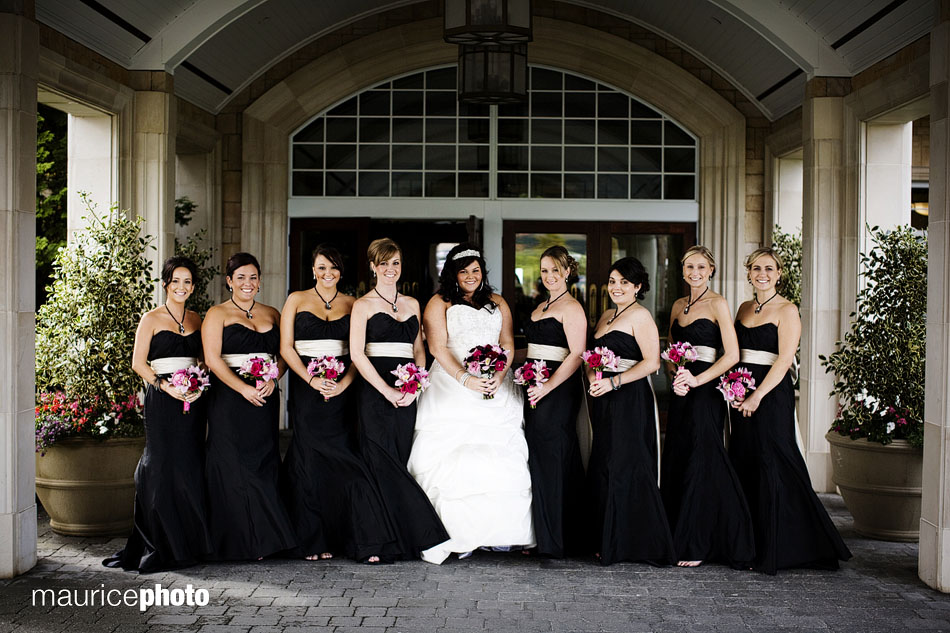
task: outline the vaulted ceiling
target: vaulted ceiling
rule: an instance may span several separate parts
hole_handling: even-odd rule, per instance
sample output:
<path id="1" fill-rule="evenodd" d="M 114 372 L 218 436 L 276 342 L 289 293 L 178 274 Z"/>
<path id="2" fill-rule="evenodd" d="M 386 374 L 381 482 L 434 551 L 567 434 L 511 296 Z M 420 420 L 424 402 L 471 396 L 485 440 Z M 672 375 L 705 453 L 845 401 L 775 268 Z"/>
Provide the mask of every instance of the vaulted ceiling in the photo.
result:
<path id="1" fill-rule="evenodd" d="M 728 79 L 772 121 L 801 105 L 804 84 L 811 76 L 852 76 L 929 32 L 935 21 L 935 2 L 926 0 L 558 0 L 565 3 L 595 9 L 650 30 L 684 48 Z M 130 70 L 164 70 L 174 74 L 177 95 L 216 114 L 235 94 L 283 58 L 316 39 L 354 21 L 421 0 L 36 0 L 36 19 Z"/>

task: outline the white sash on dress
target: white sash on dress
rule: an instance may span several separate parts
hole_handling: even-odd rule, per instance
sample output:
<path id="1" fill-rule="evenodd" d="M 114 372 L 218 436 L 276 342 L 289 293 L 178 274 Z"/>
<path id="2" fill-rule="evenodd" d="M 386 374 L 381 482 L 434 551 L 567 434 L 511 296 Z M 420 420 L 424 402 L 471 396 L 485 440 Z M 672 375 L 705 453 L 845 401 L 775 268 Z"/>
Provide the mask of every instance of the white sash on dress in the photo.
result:
<path id="1" fill-rule="evenodd" d="M 294 342 L 294 348 L 298 355 L 314 358 L 331 355 L 334 356 L 340 356 L 349 354 L 348 344 L 344 340 L 328 339 L 317 339 L 305 340 L 301 339 Z"/>
<path id="2" fill-rule="evenodd" d="M 697 361 L 713 363 L 717 360 L 717 353 L 716 349 L 708 346 L 697 345 L 693 347 L 697 354 Z"/>
<path id="3" fill-rule="evenodd" d="M 409 343 L 389 342 L 370 342 L 365 344 L 365 353 L 367 357 L 378 357 L 401 358 L 414 359 L 413 345 Z"/>
<path id="4" fill-rule="evenodd" d="M 149 361 L 149 365 L 157 375 L 172 374 L 181 369 L 185 369 L 191 366 L 197 365 L 197 358 L 193 357 L 167 357 L 163 358 L 157 358 Z"/>
<path id="5" fill-rule="evenodd" d="M 255 352 L 257 353 L 239 354 L 222 354 L 221 357 L 224 362 L 231 368 L 240 368 L 245 362 L 255 358 L 262 358 L 267 362 L 275 362 L 275 357 L 271 354 L 263 352 Z"/>

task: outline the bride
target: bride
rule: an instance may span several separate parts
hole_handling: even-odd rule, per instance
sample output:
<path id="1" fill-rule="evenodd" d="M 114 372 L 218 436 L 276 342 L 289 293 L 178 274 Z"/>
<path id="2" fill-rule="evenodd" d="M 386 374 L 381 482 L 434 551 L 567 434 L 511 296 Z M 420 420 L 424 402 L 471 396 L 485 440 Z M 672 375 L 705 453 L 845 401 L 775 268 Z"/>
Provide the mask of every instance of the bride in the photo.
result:
<path id="1" fill-rule="evenodd" d="M 451 250 L 441 273 L 439 293 L 428 302 L 423 317 L 429 349 L 436 359 L 430 370 L 431 387 L 419 398 L 414 440 L 408 466 L 410 471 L 429 497 L 451 538 L 421 553 L 424 560 L 440 565 L 453 551 L 463 558 L 479 547 L 520 549 L 535 546 L 531 509 L 531 482 L 528 467 L 528 450 L 523 431 L 522 392 L 513 384 L 509 371 L 513 355 L 512 318 L 506 302 L 487 285 L 484 257 L 470 244 L 460 244 Z M 491 378 L 469 375 L 461 363 L 472 347 L 497 343 L 508 352 L 509 363 Z"/>

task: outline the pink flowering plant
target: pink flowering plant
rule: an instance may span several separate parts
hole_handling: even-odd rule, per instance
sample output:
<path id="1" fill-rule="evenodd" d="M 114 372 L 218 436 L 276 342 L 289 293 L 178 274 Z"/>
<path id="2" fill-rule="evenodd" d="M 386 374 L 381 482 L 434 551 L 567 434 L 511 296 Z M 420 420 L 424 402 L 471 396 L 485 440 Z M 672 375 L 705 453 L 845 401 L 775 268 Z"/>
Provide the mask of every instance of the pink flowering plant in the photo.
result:
<path id="1" fill-rule="evenodd" d="M 678 369 L 682 369 L 688 363 L 695 361 L 698 355 L 694 347 L 688 342 L 672 342 L 668 348 L 661 353 L 661 358 L 674 364 Z"/>
<path id="2" fill-rule="evenodd" d="M 495 373 L 504 371 L 508 361 L 508 352 L 496 344 L 487 344 L 473 347 L 463 360 L 463 364 L 469 374 L 478 377 L 491 379 Z M 484 394 L 483 399 L 493 399 L 492 395 Z"/>
<path id="3" fill-rule="evenodd" d="M 35 439 L 36 451 L 43 455 L 51 446 L 66 438 L 80 436 L 109 437 L 126 437 L 140 435 L 142 423 L 142 406 L 137 393 L 119 402 L 105 402 L 95 396 L 87 401 L 69 398 L 63 391 L 39 392 L 35 409 Z"/>
<path id="4" fill-rule="evenodd" d="M 592 350 L 586 350 L 582 355 L 582 360 L 587 368 L 595 372 L 595 378 L 598 380 L 602 379 L 604 371 L 617 371 L 619 366 L 616 354 L 606 347 L 596 347 Z"/>
<path id="5" fill-rule="evenodd" d="M 308 364 L 307 371 L 310 376 L 330 380 L 337 382 L 341 379 L 345 370 L 345 364 L 333 355 L 326 355 L 312 359 Z M 329 401 L 329 397 L 324 396 L 325 401 Z"/>
<path id="6" fill-rule="evenodd" d="M 272 361 L 262 357 L 254 357 L 245 361 L 240 367 L 238 373 L 246 379 L 255 381 L 255 389 L 261 389 L 267 381 L 278 378 L 279 374 L 279 367 L 277 361 Z"/>
<path id="7" fill-rule="evenodd" d="M 514 371 L 514 383 L 528 388 L 542 384 L 550 379 L 550 371 L 544 360 L 535 360 L 526 363 Z M 536 408 L 536 402 L 529 402 L 532 409 Z"/>
<path id="8" fill-rule="evenodd" d="M 837 398 L 839 406 L 831 431 L 856 439 L 887 444 L 895 440 L 905 440 L 914 447 L 923 446 L 927 289 L 927 237 L 906 226 L 889 230 L 869 229 L 874 246 L 870 254 L 862 254 L 863 289 L 858 292 L 856 310 L 851 316 L 851 328 L 831 355 L 819 357 L 826 371 L 835 375 L 835 383 L 831 395 Z"/>
<path id="9" fill-rule="evenodd" d="M 430 386 L 429 375 L 427 371 L 410 362 L 411 363 L 401 364 L 389 373 L 396 376 L 395 386 L 401 393 L 420 394 Z"/>
<path id="10" fill-rule="evenodd" d="M 199 366 L 193 365 L 186 368 L 180 369 L 174 372 L 169 379 L 170 384 L 184 396 L 204 392 L 210 385 L 210 381 L 209 374 Z M 191 403 L 187 401 L 183 403 L 183 412 L 189 414 Z"/>
<path id="11" fill-rule="evenodd" d="M 747 395 L 756 388 L 755 381 L 751 373 L 747 368 L 741 367 L 737 367 L 721 377 L 717 389 L 722 393 L 725 400 L 732 405 L 736 406 L 742 403 Z"/>

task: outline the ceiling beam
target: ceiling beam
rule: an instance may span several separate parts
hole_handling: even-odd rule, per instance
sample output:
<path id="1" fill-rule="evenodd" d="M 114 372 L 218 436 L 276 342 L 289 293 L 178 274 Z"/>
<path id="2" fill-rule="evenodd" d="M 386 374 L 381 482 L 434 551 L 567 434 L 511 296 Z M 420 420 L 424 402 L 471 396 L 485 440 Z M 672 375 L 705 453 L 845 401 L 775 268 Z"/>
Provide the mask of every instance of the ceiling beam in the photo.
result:
<path id="1" fill-rule="evenodd" d="M 852 76 L 852 72 L 845 58 L 839 54 L 813 29 L 772 0 L 707 0 L 734 16 L 754 30 L 785 54 L 801 68 L 809 78 L 816 76 Z"/>
<path id="2" fill-rule="evenodd" d="M 170 73 L 193 52 L 205 42 L 228 25 L 267 0 L 198 0 L 187 9 L 170 22 L 132 57 L 129 68 L 136 70 L 163 70 Z"/>

